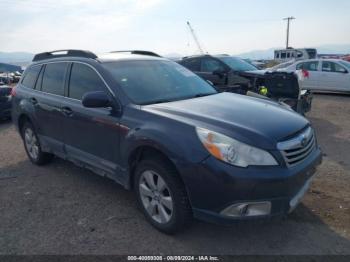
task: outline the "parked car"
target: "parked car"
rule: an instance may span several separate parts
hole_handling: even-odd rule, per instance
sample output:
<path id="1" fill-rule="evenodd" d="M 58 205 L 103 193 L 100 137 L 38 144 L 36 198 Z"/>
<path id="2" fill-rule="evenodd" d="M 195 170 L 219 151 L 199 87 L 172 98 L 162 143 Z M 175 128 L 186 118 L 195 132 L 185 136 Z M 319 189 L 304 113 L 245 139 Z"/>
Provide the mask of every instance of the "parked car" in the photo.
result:
<path id="1" fill-rule="evenodd" d="M 311 60 L 306 60 L 298 61 L 292 64 L 285 67 L 279 68 L 278 71 L 284 71 L 291 72 L 302 69 L 308 71 L 308 78 L 305 79 L 302 84 L 302 89 L 322 91 L 349 92 L 350 92 L 350 63 L 346 61 L 339 59 L 313 59 Z"/>
<path id="2" fill-rule="evenodd" d="M 309 92 L 301 92 L 297 76 L 293 73 L 279 72 L 269 72 L 265 70 L 260 70 L 251 64 L 239 58 L 232 57 L 227 55 L 219 55 L 215 56 L 209 55 L 201 55 L 197 56 L 185 57 L 178 62 L 214 85 L 220 92 L 232 92 L 245 95 L 255 93 L 262 94 L 261 90 L 265 90 L 264 96 L 279 102 L 285 102 L 295 111 L 303 115 L 311 109 L 312 99 L 312 94 Z"/>
<path id="3" fill-rule="evenodd" d="M 284 109 L 278 103 L 230 93 L 219 93 L 205 81 L 179 64 L 157 56 L 129 53 L 111 53 L 99 56 L 87 51 L 70 50 L 37 54 L 26 70 L 14 93 L 13 100 L 13 120 L 21 135 L 28 157 L 34 164 L 41 165 L 48 163 L 54 154 L 116 181 L 126 188 L 134 190 L 141 209 L 150 223 L 162 232 L 173 233 L 185 227 L 193 217 L 217 223 L 231 223 L 237 220 L 284 215 L 292 211 L 297 205 L 309 186 L 316 167 L 321 162 L 321 152 L 317 142 L 315 132 L 308 120 L 292 111 Z"/>
<path id="4" fill-rule="evenodd" d="M 227 55 L 219 55 L 215 56 L 209 55 L 199 55 L 193 56 L 185 57 L 178 61 L 178 63 L 184 66 L 192 71 L 204 79 L 209 81 L 215 86 L 223 91 L 229 90 L 233 90 L 239 93 L 245 93 L 248 89 L 250 81 L 246 78 L 239 75 L 238 72 L 253 71 L 258 70 L 258 68 L 242 59 L 234 57 Z"/>
<path id="5" fill-rule="evenodd" d="M 1 85 L 0 88 L 0 119 L 7 119 L 11 117 L 11 105 L 12 107 L 11 98 L 11 94 L 12 88 L 8 86 L 4 85 Z"/>

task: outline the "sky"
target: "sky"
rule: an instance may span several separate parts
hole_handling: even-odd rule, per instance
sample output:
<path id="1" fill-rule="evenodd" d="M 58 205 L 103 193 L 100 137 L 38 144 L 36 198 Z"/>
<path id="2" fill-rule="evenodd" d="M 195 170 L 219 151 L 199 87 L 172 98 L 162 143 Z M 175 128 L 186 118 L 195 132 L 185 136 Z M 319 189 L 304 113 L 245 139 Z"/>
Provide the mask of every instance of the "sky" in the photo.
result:
<path id="1" fill-rule="evenodd" d="M 310 47 L 328 44 L 350 44 L 350 35 L 349 31 L 350 19 L 350 0 L 344 0 L 240 0 L 86 0 L 0 0 L 1 19 L 0 28 L 0 51 L 5 52 L 23 51 L 35 53 L 49 50 L 68 49 L 87 49 L 98 53 L 115 50 L 126 50 L 135 49 L 155 51 L 163 55 L 175 53 L 183 55 L 198 53 L 198 49 L 194 42 L 185 21 L 190 21 L 204 50 L 210 53 L 223 53 L 236 54 L 254 50 L 259 50 L 285 46 L 286 32 L 286 22 L 282 19 L 293 15 L 296 19 L 291 22 L 290 35 L 290 47 Z"/>

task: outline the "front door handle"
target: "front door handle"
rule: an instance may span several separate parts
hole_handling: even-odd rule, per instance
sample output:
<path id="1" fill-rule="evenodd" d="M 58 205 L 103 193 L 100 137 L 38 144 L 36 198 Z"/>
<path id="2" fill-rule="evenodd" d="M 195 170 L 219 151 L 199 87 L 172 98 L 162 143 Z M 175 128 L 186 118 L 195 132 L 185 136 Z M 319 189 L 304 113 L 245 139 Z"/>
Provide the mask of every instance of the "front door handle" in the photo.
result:
<path id="1" fill-rule="evenodd" d="M 31 99 L 30 97 L 30 102 L 34 105 L 38 104 L 38 102 L 36 98 L 32 97 Z"/>
<path id="2" fill-rule="evenodd" d="M 62 113 L 67 116 L 71 116 L 73 113 L 72 109 L 68 107 L 62 107 L 61 110 Z"/>

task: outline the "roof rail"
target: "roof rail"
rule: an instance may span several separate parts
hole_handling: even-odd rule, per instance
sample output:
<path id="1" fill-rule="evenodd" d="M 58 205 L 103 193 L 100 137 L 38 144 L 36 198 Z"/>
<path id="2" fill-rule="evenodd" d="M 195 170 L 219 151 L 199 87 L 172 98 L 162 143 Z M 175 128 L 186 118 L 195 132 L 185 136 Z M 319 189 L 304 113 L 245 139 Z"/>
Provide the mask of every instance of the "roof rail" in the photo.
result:
<path id="1" fill-rule="evenodd" d="M 200 54 L 185 56 L 181 58 L 183 59 L 191 58 L 202 57 L 210 57 L 211 55 L 207 53 L 205 54 Z"/>
<path id="2" fill-rule="evenodd" d="M 83 50 L 77 50 L 69 49 L 67 50 L 58 50 L 47 52 L 40 53 L 35 55 L 32 61 L 34 62 L 37 61 L 48 59 L 63 57 L 80 57 L 96 59 L 97 57 L 95 54 L 89 51 Z"/>
<path id="3" fill-rule="evenodd" d="M 140 55 L 147 55 L 149 56 L 162 57 L 156 53 L 150 51 L 138 50 L 125 50 L 121 51 L 112 51 L 109 53 L 128 53 Z"/>

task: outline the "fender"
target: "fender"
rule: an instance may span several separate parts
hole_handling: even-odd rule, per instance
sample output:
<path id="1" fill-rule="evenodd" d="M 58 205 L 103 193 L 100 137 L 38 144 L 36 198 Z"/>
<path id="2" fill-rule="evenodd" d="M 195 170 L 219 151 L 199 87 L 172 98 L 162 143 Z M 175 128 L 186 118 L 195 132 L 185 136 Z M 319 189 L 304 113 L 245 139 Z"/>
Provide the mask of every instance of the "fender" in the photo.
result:
<path id="1" fill-rule="evenodd" d="M 193 137 L 188 135 L 182 140 L 175 139 L 175 133 L 179 132 L 175 129 L 168 128 L 165 132 L 163 127 L 145 124 L 141 129 L 140 127 L 129 130 L 125 137 L 121 139 L 120 148 L 121 152 L 121 166 L 125 167 L 127 179 L 130 181 L 131 176 L 129 168 L 129 159 L 131 156 L 138 148 L 147 146 L 155 149 L 159 151 L 169 159 L 174 165 L 182 177 L 182 171 L 189 163 L 198 163 L 204 160 L 208 156 L 208 152 L 204 148 L 200 146 L 200 142 L 193 131 Z M 190 132 L 183 131 L 188 134 Z"/>

